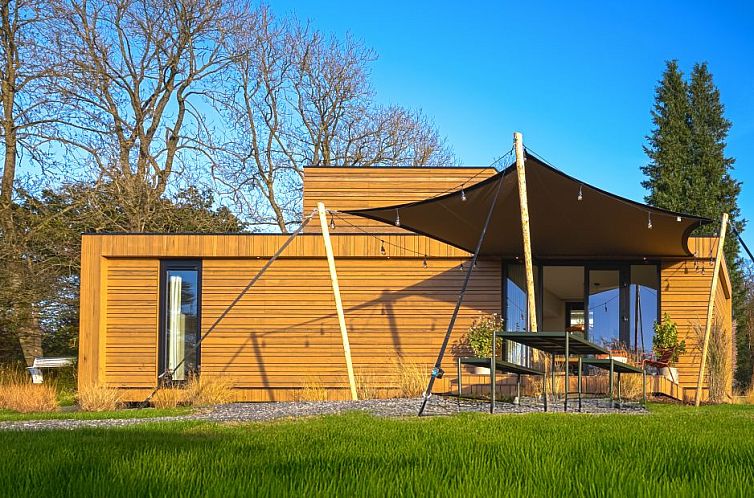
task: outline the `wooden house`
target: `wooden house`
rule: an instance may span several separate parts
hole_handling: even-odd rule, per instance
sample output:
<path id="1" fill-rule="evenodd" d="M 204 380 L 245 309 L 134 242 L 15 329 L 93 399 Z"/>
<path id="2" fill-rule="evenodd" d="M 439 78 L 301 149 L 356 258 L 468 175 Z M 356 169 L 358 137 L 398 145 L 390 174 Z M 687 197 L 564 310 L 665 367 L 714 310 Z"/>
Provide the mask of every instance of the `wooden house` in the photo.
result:
<path id="1" fill-rule="evenodd" d="M 126 400 L 141 401 L 156 387 L 160 373 L 170 369 L 172 382 L 181 382 L 194 370 L 205 376 L 225 376 L 233 380 L 238 401 L 283 401 L 296 399 L 311 385 L 325 388 L 329 399 L 349 399 L 349 383 L 324 246 L 319 226 L 313 222 L 299 235 L 249 291 L 231 307 L 253 277 L 289 237 L 276 234 L 83 234 L 78 387 L 105 385 L 121 389 Z M 310 167 L 305 171 L 303 213 L 310 213 L 320 201 L 331 211 L 331 234 L 356 378 L 373 392 L 389 395 L 399 393 L 401 369 L 411 366 L 427 370 L 434 362 L 463 280 L 470 252 L 457 246 L 380 221 L 380 207 L 411 206 L 425 200 L 461 197 L 472 205 L 477 186 L 500 175 L 494 168 L 372 168 Z M 656 225 L 647 232 L 658 239 L 659 252 L 632 250 L 633 238 L 621 243 L 626 250 L 601 249 L 600 254 L 535 254 L 539 329 L 557 330 L 582 325 L 591 340 L 620 342 L 634 350 L 651 351 L 654 322 L 666 312 L 677 324 L 688 349 L 679 362 L 677 383 L 656 376 L 651 389 L 679 398 L 694 397 L 700 358 L 697 330 L 705 325 L 716 239 L 688 237 L 690 230 L 677 233 L 669 214 L 621 199 L 634 206 L 639 223 L 646 229 L 648 212 Z M 463 334 L 477 317 L 500 312 L 509 331 L 525 328 L 526 289 L 519 253 L 501 251 L 480 256 L 451 338 L 452 347 L 460 347 Z M 721 268 L 715 310 L 719 327 L 727 333 L 732 366 L 733 345 L 730 281 L 724 263 Z M 564 222 L 561 211 L 534 211 L 532 220 L 551 232 Z M 578 192 L 564 185 L 573 203 L 604 192 L 579 182 Z M 597 238 L 607 229 L 592 227 L 585 233 L 575 226 L 572 239 Z M 456 376 L 447 373 L 434 390 L 453 390 Z M 684 250 L 665 255 L 662 244 L 676 239 Z M 454 213 L 436 211 L 438 231 Z M 446 356 L 447 372 L 455 372 L 453 352 Z M 374 208 L 369 218 L 355 211 Z M 206 334 L 195 355 L 192 346 Z M 404 216 L 409 223 L 413 212 L 407 208 Z M 534 241 L 548 237 L 535 231 Z M 630 227 L 618 227 L 615 238 Z"/>

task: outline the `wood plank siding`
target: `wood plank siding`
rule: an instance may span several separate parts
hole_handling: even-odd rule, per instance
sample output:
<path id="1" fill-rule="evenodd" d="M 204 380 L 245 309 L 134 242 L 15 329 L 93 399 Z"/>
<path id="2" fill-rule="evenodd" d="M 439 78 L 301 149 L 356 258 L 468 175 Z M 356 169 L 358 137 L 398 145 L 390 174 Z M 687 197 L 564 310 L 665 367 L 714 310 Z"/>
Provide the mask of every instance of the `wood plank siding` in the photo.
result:
<path id="1" fill-rule="evenodd" d="M 690 250 L 699 257 L 694 259 L 664 262 L 661 266 L 661 305 L 662 313 L 668 313 L 678 326 L 679 338 L 686 341 L 687 352 L 681 356 L 677 365 L 684 399 L 694 399 L 697 381 L 701 357 L 701 341 L 704 331 L 713 270 L 717 238 L 713 237 L 691 237 L 689 241 Z M 732 374 L 734 361 L 731 286 L 726 266 L 723 264 L 716 294 L 715 319 L 723 333 L 727 335 L 730 346 L 728 353 L 728 360 Z M 732 390 L 732 375 L 727 382 Z M 703 389 L 707 386 L 706 380 Z"/>
<path id="2" fill-rule="evenodd" d="M 100 248 L 100 258 L 90 258 L 82 271 L 92 272 L 91 259 L 97 259 L 105 278 L 91 279 L 99 285 L 82 297 L 82 338 L 80 353 L 82 370 L 93 373 L 81 376 L 81 386 L 98 382 L 127 389 L 129 399 L 137 401 L 156 383 L 159 260 L 166 258 L 202 258 L 202 329 L 205 333 L 287 237 L 274 235 L 86 235 L 85 246 Z M 206 376 L 221 375 L 231 377 L 239 388 L 239 400 L 255 401 L 292 399 L 308 382 L 326 385 L 333 400 L 348 396 L 344 358 L 321 235 L 301 235 L 253 288 L 213 330 L 202 347 L 202 371 Z M 356 374 L 385 391 L 397 389 L 396 358 L 429 365 L 433 361 L 443 337 L 464 275 L 458 266 L 468 260 L 468 253 L 416 235 L 384 235 L 387 255 L 380 255 L 380 241 L 366 235 L 343 234 L 332 237 Z M 481 314 L 499 311 L 501 278 L 499 261 L 480 261 L 471 282 L 452 342 Z M 454 369 L 451 355 L 445 368 Z M 85 336 L 97 337 L 98 341 L 83 340 Z M 426 253 L 428 268 L 422 265 Z"/>
<path id="3" fill-rule="evenodd" d="M 445 194 L 476 183 L 496 174 L 496 169 L 489 167 L 472 167 L 454 168 L 435 167 L 413 168 L 406 167 L 390 168 L 374 167 L 370 168 L 356 167 L 310 167 L 305 170 L 303 202 L 303 213 L 308 214 L 315 208 L 318 202 L 324 202 L 327 209 L 344 210 L 380 207 L 417 201 Z M 336 230 L 340 233 L 358 232 L 362 229 L 380 233 L 409 233 L 404 229 L 359 217 L 346 215 L 337 215 L 345 221 L 336 220 Z M 310 225 L 308 231 L 314 233 L 320 231 L 319 226 Z"/>

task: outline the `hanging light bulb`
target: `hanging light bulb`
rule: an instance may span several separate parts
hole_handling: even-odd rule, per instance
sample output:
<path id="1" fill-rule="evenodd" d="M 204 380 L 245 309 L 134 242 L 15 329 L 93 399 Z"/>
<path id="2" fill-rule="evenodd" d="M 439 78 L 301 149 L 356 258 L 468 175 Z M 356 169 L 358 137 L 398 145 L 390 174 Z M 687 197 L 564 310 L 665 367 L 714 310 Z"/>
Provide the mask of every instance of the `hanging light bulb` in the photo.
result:
<path id="1" fill-rule="evenodd" d="M 462 187 L 461 194 L 461 201 L 464 202 L 467 200 L 466 193 L 465 195 L 465 191 Z"/>
<path id="2" fill-rule="evenodd" d="M 604 308 L 606 313 L 608 312 L 608 308 L 607 303 L 605 303 Z"/>
<path id="3" fill-rule="evenodd" d="M 400 217 L 398 210 L 396 208 L 396 214 L 395 225 L 396 227 L 400 227 L 401 226 Z"/>
<path id="4" fill-rule="evenodd" d="M 465 270 L 463 264 L 461 263 L 458 268 L 460 270 L 458 271 L 463 271 Z"/>
<path id="5" fill-rule="evenodd" d="M 651 214 L 652 213 L 648 212 L 648 222 L 647 227 L 648 229 L 652 229 L 653 227 L 651 216 Z"/>
<path id="6" fill-rule="evenodd" d="M 583 187 L 584 186 L 580 185 L 579 190 L 577 197 L 578 202 L 583 200 L 583 193 L 582 189 Z"/>
<path id="7" fill-rule="evenodd" d="M 332 230 L 333 230 L 337 227 L 336 226 L 334 219 L 334 215 L 331 213 L 329 228 Z"/>
<path id="8" fill-rule="evenodd" d="M 677 222 L 681 222 L 682 221 L 682 217 L 681 216 L 677 216 L 676 219 Z"/>
<path id="9" fill-rule="evenodd" d="M 381 244 L 380 249 L 380 254 L 383 256 L 387 255 L 386 254 L 386 250 L 384 245 L 384 241 L 382 240 L 380 240 Z"/>
<path id="10" fill-rule="evenodd" d="M 425 270 L 428 266 L 427 259 L 427 257 L 425 254 L 423 259 L 422 266 Z"/>

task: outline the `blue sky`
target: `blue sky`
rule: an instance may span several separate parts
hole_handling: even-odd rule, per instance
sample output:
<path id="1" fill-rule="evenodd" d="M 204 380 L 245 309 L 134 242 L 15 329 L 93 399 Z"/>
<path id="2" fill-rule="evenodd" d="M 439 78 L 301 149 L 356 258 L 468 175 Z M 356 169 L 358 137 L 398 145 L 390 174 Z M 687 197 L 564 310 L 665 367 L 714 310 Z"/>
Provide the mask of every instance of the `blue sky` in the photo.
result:
<path id="1" fill-rule="evenodd" d="M 696 61 L 707 61 L 720 90 L 728 119 L 733 122 L 726 152 L 736 159 L 735 177 L 745 183 L 739 203 L 751 227 L 744 236 L 748 246 L 754 249 L 754 12 L 754 2 L 553 2 L 465 2 L 381 1 L 360 3 L 352 1 L 302 2 L 282 0 L 271 4 L 277 15 L 294 13 L 319 29 L 341 35 L 350 33 L 375 50 L 379 57 L 372 67 L 373 84 L 379 101 L 421 109 L 433 119 L 464 165 L 488 165 L 511 147 L 512 131 L 522 131 L 526 145 L 561 169 L 599 187 L 636 200 L 643 200 L 640 166 L 646 162 L 642 147 L 651 128 L 650 107 L 666 60 L 675 58 L 686 73 Z"/>

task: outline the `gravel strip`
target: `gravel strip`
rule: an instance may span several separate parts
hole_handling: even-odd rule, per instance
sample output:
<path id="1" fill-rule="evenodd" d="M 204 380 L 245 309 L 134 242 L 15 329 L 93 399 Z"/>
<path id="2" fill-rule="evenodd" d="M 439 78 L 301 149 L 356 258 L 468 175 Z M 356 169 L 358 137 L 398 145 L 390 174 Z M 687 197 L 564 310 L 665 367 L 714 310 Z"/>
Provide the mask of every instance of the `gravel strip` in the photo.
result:
<path id="1" fill-rule="evenodd" d="M 353 401 L 243 403 L 237 403 L 217 406 L 188 415 L 167 417 L 84 420 L 66 419 L 0 422 L 0 430 L 70 430 L 83 428 L 124 427 L 138 424 L 183 421 L 238 422 L 257 422 L 325 415 L 332 415 L 352 411 L 360 411 L 383 417 L 412 417 L 417 415 L 421 402 L 421 398 L 388 399 Z M 452 415 L 461 412 L 489 412 L 489 403 L 470 399 L 445 398 L 440 396 L 432 396 L 424 413 L 431 416 Z M 619 408 L 611 408 L 607 400 L 588 399 L 583 401 L 581 413 L 594 414 L 608 414 L 612 413 L 635 414 L 646 413 L 646 409 L 637 403 L 625 403 Z M 499 402 L 494 413 L 505 414 L 514 414 L 544 412 L 541 401 L 530 398 L 523 398 L 520 406 L 507 402 Z M 563 401 L 550 404 L 549 410 L 555 412 L 563 412 Z M 576 400 L 570 400 L 569 405 L 569 413 L 577 413 L 578 405 Z"/>

